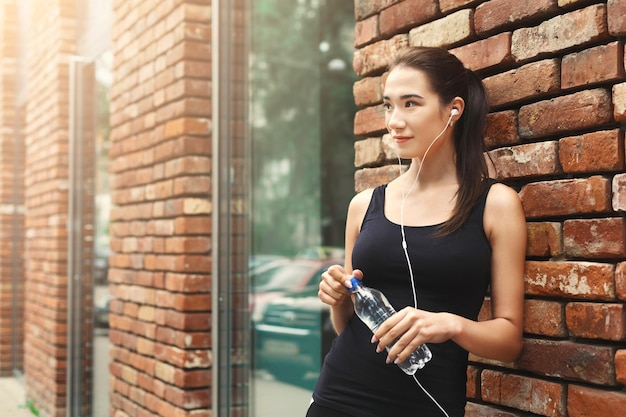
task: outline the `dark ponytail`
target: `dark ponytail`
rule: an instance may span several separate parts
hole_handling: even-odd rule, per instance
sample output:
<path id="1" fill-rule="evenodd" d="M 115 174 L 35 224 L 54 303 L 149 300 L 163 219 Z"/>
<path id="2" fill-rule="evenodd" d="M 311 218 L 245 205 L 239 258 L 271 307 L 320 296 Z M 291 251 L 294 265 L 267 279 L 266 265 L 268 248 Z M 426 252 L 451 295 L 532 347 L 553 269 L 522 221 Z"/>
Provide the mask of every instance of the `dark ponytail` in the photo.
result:
<path id="1" fill-rule="evenodd" d="M 463 113 L 456 123 L 454 133 L 454 144 L 456 155 L 456 165 L 459 184 L 455 208 L 452 217 L 439 228 L 438 233 L 444 235 L 451 233 L 460 228 L 466 221 L 485 188 L 488 175 L 488 169 L 483 153 L 483 131 L 486 118 L 489 109 L 487 95 L 481 80 L 474 72 L 464 67 L 460 60 L 443 48 L 423 47 L 414 47 L 405 51 L 391 63 L 390 69 L 399 66 L 404 66 L 421 71 L 430 82 L 431 88 L 439 96 L 442 107 L 450 104 L 455 97 L 461 97 L 466 104 Z"/>

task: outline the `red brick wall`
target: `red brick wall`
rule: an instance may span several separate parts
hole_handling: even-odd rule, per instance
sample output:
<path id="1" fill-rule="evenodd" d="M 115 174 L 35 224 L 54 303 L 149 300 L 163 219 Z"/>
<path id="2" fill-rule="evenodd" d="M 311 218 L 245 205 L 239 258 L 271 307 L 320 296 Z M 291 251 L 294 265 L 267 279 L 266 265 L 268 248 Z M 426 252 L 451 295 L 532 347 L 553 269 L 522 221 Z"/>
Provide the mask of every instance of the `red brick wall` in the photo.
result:
<path id="1" fill-rule="evenodd" d="M 492 105 L 484 142 L 498 172 L 499 178 L 519 190 L 528 221 L 529 241 L 527 250 L 525 332 L 524 351 L 517 362 L 508 364 L 473 358 L 468 374 L 468 416 L 521 416 L 528 412 L 544 416 L 612 416 L 626 408 L 626 310 L 626 260 L 623 213 L 626 209 L 626 185 L 624 135 L 626 123 L 626 87 L 624 41 L 626 34 L 626 0 L 592 1 L 541 0 L 530 2 L 515 0 L 355 0 L 356 15 L 354 69 L 363 78 L 354 85 L 355 100 L 361 108 L 355 119 L 357 191 L 392 179 L 398 173 L 386 142 L 381 101 L 381 81 L 387 61 L 396 51 L 408 45 L 445 46 L 483 78 Z"/>
<path id="2" fill-rule="evenodd" d="M 17 55 L 17 1 L 5 1 L 0 4 L 0 86 L 0 258 L 0 376 L 10 375 L 14 366 L 21 367 L 22 353 L 23 324 L 21 319 L 23 302 L 22 262 L 23 204 L 23 179 L 21 171 L 23 159 L 20 143 L 15 143 L 19 138 L 19 123 L 16 108 L 17 69 L 16 65 Z M 18 284 L 14 285 L 14 274 L 18 279 Z M 15 290 L 19 295 L 15 300 L 13 294 Z M 18 319 L 14 320 L 14 308 Z M 14 325 L 17 332 L 13 331 Z"/>
<path id="3" fill-rule="evenodd" d="M 25 347 L 24 370 L 27 395 L 43 415 L 65 416 L 67 340 L 67 251 L 69 100 L 69 56 L 75 52 L 74 1 L 60 1 L 53 4 L 44 0 L 32 0 L 30 4 L 26 48 L 27 52 L 28 88 L 25 111 L 25 249 Z"/>
<path id="4" fill-rule="evenodd" d="M 111 303 L 110 327 L 111 355 L 111 414 L 139 416 L 209 416 L 211 403 L 211 264 L 211 97 L 211 8 L 209 0 L 165 2 L 116 0 L 114 4 L 114 23 L 112 45 L 114 59 L 113 80 L 110 94 L 111 128 L 110 170 L 113 207 L 110 226 L 111 250 L 109 278 L 111 291 L 115 298 Z"/>

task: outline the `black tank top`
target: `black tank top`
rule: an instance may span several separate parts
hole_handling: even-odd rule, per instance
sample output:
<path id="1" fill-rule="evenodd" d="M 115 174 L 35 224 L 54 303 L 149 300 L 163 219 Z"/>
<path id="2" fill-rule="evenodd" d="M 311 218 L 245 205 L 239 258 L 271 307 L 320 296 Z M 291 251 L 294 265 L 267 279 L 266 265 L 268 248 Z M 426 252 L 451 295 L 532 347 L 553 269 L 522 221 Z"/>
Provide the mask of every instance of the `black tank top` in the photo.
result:
<path id="1" fill-rule="evenodd" d="M 334 341 L 331 350 L 326 357 L 313 396 L 315 403 L 357 417 L 439 417 L 444 415 L 424 393 L 412 378 L 395 365 L 385 363 L 386 352 L 376 353 L 374 344 L 370 343 L 371 331 L 354 315 L 344 330 Z M 493 181 L 489 182 L 466 223 L 454 233 L 441 237 L 434 236 L 437 226 L 405 226 L 406 239 L 414 276 L 419 309 L 435 312 L 450 312 L 472 320 L 476 320 L 490 281 L 491 261 L 491 247 L 483 229 L 483 215 L 487 193 Z M 410 275 L 402 247 L 400 226 L 385 218 L 384 209 L 386 184 L 374 190 L 353 251 L 352 262 L 353 268 L 363 270 L 363 285 L 381 290 L 397 310 L 413 304 Z M 414 375 L 451 417 L 463 417 L 466 400 L 466 376 L 468 353 L 452 341 L 439 344 L 428 343 L 434 358 Z"/>

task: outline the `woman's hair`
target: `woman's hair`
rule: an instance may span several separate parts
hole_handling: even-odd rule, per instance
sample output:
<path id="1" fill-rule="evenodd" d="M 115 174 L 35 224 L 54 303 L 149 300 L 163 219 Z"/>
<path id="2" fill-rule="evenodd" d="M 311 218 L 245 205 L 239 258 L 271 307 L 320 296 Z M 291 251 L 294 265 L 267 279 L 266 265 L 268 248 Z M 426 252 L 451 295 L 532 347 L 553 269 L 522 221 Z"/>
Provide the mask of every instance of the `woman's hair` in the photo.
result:
<path id="1" fill-rule="evenodd" d="M 455 97 L 461 97 L 465 103 L 464 111 L 456 123 L 454 134 L 454 146 L 456 154 L 456 164 L 459 186 L 455 207 L 452 217 L 439 228 L 438 234 L 445 235 L 457 230 L 464 224 L 483 191 L 489 174 L 483 151 L 483 130 L 487 114 L 489 110 L 487 95 L 480 79 L 473 71 L 466 69 L 459 59 L 443 48 L 429 47 L 412 47 L 399 55 L 391 62 L 389 69 L 402 66 L 421 71 L 429 81 L 432 91 L 438 95 L 442 106 L 450 104 Z"/>

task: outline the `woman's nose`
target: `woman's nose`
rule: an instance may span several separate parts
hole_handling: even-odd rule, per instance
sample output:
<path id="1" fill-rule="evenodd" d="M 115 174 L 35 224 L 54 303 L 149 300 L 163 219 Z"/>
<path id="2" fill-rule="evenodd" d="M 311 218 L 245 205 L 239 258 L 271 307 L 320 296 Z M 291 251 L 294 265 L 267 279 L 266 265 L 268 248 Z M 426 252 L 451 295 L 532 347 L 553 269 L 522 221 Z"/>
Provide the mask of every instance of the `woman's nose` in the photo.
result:
<path id="1" fill-rule="evenodd" d="M 387 121 L 386 125 L 388 130 L 397 129 L 404 127 L 404 122 L 400 116 L 399 118 L 399 116 L 395 110 L 391 110 L 387 115 Z"/>

